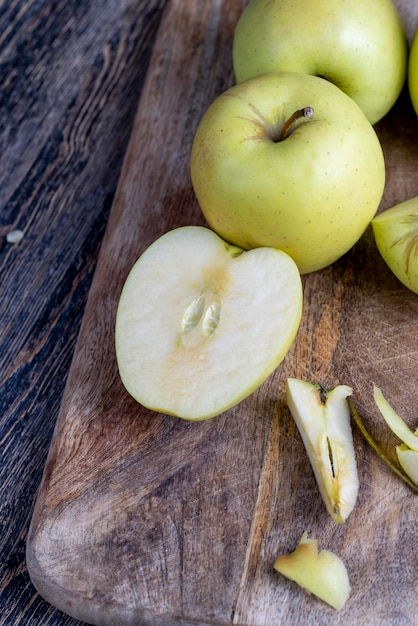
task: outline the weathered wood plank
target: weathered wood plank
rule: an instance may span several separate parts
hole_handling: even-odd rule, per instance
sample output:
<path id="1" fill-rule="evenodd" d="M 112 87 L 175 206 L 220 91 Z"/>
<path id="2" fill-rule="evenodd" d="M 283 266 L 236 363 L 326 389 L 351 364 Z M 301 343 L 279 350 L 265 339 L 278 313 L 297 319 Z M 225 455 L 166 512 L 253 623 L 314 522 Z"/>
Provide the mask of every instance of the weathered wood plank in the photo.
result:
<path id="1" fill-rule="evenodd" d="M 37 595 L 30 581 L 25 564 L 25 545 L 33 501 L 41 478 L 99 249 L 116 188 L 121 166 L 165 0 L 134 1 L 89 0 L 85 2 L 32 0 L 24 3 L 12 0 L 0 4 L 0 73 L 1 77 L 0 106 L 0 426 L 0 486 L 1 494 L 0 517 L 0 624 L 75 624 L 74 620 L 56 610 Z M 6 243 L 5 234 L 15 228 L 24 230 L 25 238 L 15 246 Z"/>

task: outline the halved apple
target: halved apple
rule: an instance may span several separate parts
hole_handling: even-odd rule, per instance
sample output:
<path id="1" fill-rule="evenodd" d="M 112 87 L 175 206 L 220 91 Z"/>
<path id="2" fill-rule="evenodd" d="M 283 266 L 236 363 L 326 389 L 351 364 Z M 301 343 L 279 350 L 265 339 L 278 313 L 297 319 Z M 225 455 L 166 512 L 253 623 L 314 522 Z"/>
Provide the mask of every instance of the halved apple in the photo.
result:
<path id="1" fill-rule="evenodd" d="M 246 252 L 227 243 L 209 229 L 197 226 L 185 226 L 168 232 L 153 243 L 140 257 L 130 272 L 122 291 L 117 312 L 115 335 L 117 360 L 121 379 L 127 390 L 139 403 L 153 410 L 191 420 L 202 420 L 218 415 L 247 397 L 270 375 L 283 359 L 291 346 L 299 326 L 302 310 L 302 283 L 296 264 L 287 254 L 272 248 L 259 248 Z"/>
<path id="2" fill-rule="evenodd" d="M 349 597 L 351 590 L 347 569 L 343 561 L 335 554 L 328 550 L 323 550 L 318 553 L 317 541 L 309 538 L 305 530 L 295 550 L 289 554 L 282 555 L 274 562 L 274 569 L 296 583 L 308 592 L 313 594 L 337 610 L 341 609 Z"/>
<path id="3" fill-rule="evenodd" d="M 328 392 L 319 385 L 289 377 L 286 384 L 286 396 L 287 402 L 303 441 L 321 494 L 328 511 L 335 522 L 340 523 L 345 521 L 353 509 L 357 498 L 359 485 L 350 419 L 350 411 L 346 399 L 352 393 L 352 389 L 345 385 L 340 385 Z"/>
<path id="4" fill-rule="evenodd" d="M 418 196 L 407 200 L 382 212 L 372 220 L 372 227 L 376 244 L 381 256 L 395 276 L 408 288 L 418 294 Z"/>

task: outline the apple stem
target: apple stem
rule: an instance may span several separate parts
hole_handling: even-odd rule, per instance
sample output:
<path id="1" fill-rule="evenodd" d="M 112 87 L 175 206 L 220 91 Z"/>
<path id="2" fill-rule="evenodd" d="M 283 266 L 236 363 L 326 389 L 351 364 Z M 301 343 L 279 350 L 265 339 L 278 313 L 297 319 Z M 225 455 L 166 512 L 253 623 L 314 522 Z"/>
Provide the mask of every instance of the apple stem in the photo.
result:
<path id="1" fill-rule="evenodd" d="M 279 141 L 286 139 L 294 123 L 298 120 L 304 118 L 310 118 L 314 115 L 314 110 L 311 106 L 307 106 L 294 112 L 289 119 L 285 122 L 283 126 L 279 137 Z"/>
<path id="2" fill-rule="evenodd" d="M 351 414 L 360 431 L 368 443 L 374 450 L 377 454 L 396 475 L 412 488 L 415 493 L 418 493 L 418 486 L 391 461 L 379 446 L 373 439 L 367 430 L 354 404 L 351 399 L 347 398 Z"/>

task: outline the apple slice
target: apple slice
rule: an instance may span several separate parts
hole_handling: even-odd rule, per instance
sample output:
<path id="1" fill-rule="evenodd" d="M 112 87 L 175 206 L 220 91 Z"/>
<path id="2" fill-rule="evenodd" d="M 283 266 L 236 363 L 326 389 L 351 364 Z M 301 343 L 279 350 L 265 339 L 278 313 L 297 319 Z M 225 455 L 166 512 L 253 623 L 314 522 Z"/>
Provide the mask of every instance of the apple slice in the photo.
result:
<path id="1" fill-rule="evenodd" d="M 410 430 L 410 429 L 404 421 L 394 410 L 384 397 L 382 391 L 374 384 L 374 398 L 377 406 L 382 415 L 392 432 L 400 439 L 411 449 L 418 452 L 418 433 Z"/>
<path id="2" fill-rule="evenodd" d="M 357 498 L 359 485 L 350 421 L 350 410 L 345 398 L 353 393 L 350 387 L 341 384 L 328 393 L 319 385 L 289 377 L 286 386 L 286 399 L 301 436 L 311 463 L 320 492 L 328 511 L 335 522 L 340 523 L 345 521 L 354 507 Z"/>
<path id="3" fill-rule="evenodd" d="M 209 229 L 197 226 L 185 226 L 168 232 L 153 243 L 140 257 L 130 272 L 122 291 L 117 311 L 115 335 L 117 361 L 122 381 L 128 391 L 139 403 L 153 410 L 191 420 L 201 420 L 215 416 L 240 402 L 255 390 L 273 371 L 283 359 L 292 344 L 300 323 L 302 308 L 302 283 L 296 264 L 286 253 L 272 248 L 260 248 L 245 252 L 227 243 Z"/>
<path id="4" fill-rule="evenodd" d="M 275 562 L 274 569 L 296 583 L 308 592 L 313 594 L 337 610 L 341 609 L 349 597 L 351 590 L 348 574 L 344 562 L 331 551 L 323 550 L 318 553 L 317 541 L 309 538 L 305 530 L 296 549 L 289 554 L 280 556 Z"/>
<path id="5" fill-rule="evenodd" d="M 415 450 L 411 450 L 405 443 L 400 445 L 396 446 L 396 451 L 399 463 L 404 471 L 409 477 L 416 486 L 418 486 L 418 452 Z"/>
<path id="6" fill-rule="evenodd" d="M 382 212 L 372 220 L 372 227 L 377 247 L 383 259 L 395 276 L 408 288 L 418 294 L 418 195 L 405 201 Z"/>
<path id="7" fill-rule="evenodd" d="M 399 462 L 402 468 L 411 479 L 415 485 L 418 485 L 418 428 L 413 432 L 404 421 L 394 410 L 384 397 L 382 392 L 378 387 L 374 385 L 374 397 L 376 404 L 387 424 L 392 431 L 403 443 L 400 445 L 396 446 L 396 451 Z"/>

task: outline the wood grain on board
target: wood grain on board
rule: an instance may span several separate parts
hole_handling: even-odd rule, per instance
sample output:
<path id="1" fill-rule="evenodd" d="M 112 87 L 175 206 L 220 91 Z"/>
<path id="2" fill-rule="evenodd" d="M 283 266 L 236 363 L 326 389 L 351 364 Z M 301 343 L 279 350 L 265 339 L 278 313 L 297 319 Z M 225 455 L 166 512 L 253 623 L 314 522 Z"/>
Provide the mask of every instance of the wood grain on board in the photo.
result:
<path id="1" fill-rule="evenodd" d="M 114 320 L 119 294 L 130 267 L 143 250 L 166 230 L 188 224 L 204 224 L 189 181 L 190 146 L 200 117 L 216 95 L 232 84 L 231 47 L 233 30 L 245 1 L 172 0 L 165 9 L 101 250 L 32 521 L 27 552 L 29 571 L 38 590 L 49 602 L 78 619 L 97 625 L 194 626 L 233 624 L 249 626 L 280 624 L 389 624 L 404 626 L 416 623 L 416 496 L 381 464 L 355 429 L 354 436 L 361 484 L 357 506 L 345 525 L 336 526 L 326 512 L 299 436 L 284 401 L 284 382 L 289 375 L 330 386 L 342 383 L 353 386 L 355 401 L 372 431 L 390 453 L 394 444 L 373 407 L 372 386 L 374 381 L 412 426 L 417 413 L 418 299 L 391 275 L 376 251 L 370 228 L 349 253 L 329 268 L 303 277 L 304 314 L 297 338 L 281 366 L 252 396 L 225 414 L 202 423 L 191 423 L 146 410 L 129 397 L 119 380 L 114 351 Z M 320 548 L 333 549 L 347 564 L 353 594 L 339 614 L 274 572 L 272 566 L 278 554 L 292 550 L 305 530 L 318 539 Z M 396 106 L 376 127 L 384 150 L 387 167 L 387 183 L 380 210 L 418 193 L 418 122 L 405 91 Z M 398 3 L 410 21 L 418 21 L 418 8 L 412 15 L 408 2 Z"/>

